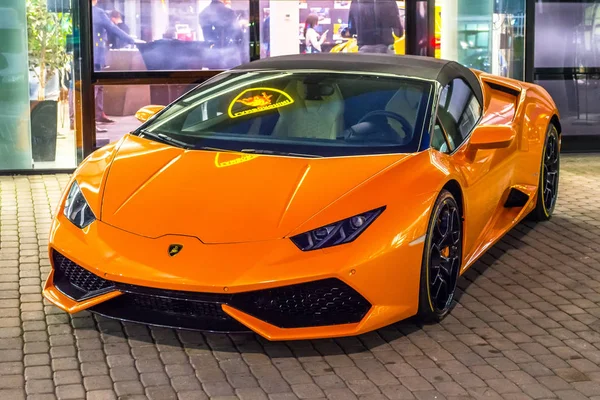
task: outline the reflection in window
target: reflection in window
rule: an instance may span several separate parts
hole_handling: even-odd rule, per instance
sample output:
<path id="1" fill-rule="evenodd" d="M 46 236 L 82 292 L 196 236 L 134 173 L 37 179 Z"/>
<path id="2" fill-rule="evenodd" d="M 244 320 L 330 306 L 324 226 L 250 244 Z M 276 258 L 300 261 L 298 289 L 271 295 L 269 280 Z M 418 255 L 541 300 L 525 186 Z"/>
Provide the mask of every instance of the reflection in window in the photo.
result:
<path id="1" fill-rule="evenodd" d="M 443 130 L 439 121 L 437 121 L 435 125 L 431 141 L 431 147 L 434 149 L 445 153 L 450 151 L 446 139 L 445 134 Z"/>
<path id="2" fill-rule="evenodd" d="M 552 96 L 560 113 L 563 135 L 599 135 L 600 117 L 600 83 L 599 76 L 594 70 L 600 66 L 600 5 L 598 1 L 578 2 L 566 1 L 536 2 L 535 15 L 536 21 L 546 21 L 542 24 L 536 22 L 534 56 L 536 83 L 542 85 Z"/>
<path id="3" fill-rule="evenodd" d="M 194 70 L 227 69 L 249 61 L 249 0 L 200 0 L 196 1 L 182 0 L 159 1 L 149 0 L 92 0 L 96 4 L 92 10 L 95 69 L 115 71 L 174 70 Z"/>
<path id="4" fill-rule="evenodd" d="M 448 93 L 445 97 L 445 104 L 440 102 L 438 109 L 438 117 L 448 136 L 451 146 L 451 150 L 462 143 L 467 137 L 475 126 L 481 115 L 481 106 L 468 85 L 461 79 L 457 78 L 441 90 Z"/>

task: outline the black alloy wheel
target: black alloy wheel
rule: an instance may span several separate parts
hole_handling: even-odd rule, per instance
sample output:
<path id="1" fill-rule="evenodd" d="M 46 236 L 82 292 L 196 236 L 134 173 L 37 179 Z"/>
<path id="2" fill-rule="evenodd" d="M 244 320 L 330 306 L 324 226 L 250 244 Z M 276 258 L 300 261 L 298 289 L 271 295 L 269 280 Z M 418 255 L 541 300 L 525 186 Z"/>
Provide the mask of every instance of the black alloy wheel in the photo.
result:
<path id="1" fill-rule="evenodd" d="M 553 213 L 556 203 L 558 195 L 560 160 L 560 137 L 555 126 L 551 124 L 548 129 L 543 150 L 540 171 L 540 179 L 538 189 L 537 204 L 531 215 L 534 220 L 542 221 L 549 220 Z"/>
<path id="2" fill-rule="evenodd" d="M 462 218 L 460 209 L 454 197 L 450 192 L 443 190 L 436 201 L 433 209 L 425 242 L 424 256 L 422 265 L 419 304 L 419 314 L 422 319 L 428 321 L 439 321 L 445 317 L 452 308 L 454 296 L 462 262 Z"/>

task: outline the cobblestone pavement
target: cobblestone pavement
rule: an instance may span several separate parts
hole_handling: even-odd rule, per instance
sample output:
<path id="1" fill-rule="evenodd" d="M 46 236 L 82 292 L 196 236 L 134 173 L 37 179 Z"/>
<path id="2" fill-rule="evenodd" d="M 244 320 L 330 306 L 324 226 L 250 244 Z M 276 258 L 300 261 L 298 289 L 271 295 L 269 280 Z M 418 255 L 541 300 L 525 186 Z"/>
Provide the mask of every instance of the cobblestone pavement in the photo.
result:
<path id="1" fill-rule="evenodd" d="M 186 399 L 227 398 L 284 400 L 300 398 L 361 399 L 572 399 L 600 399 L 600 155 L 563 157 L 560 199 L 555 217 L 549 223 L 519 225 L 460 279 L 461 292 L 455 310 L 439 325 L 418 326 L 411 320 L 355 338 L 277 343 L 270 343 L 254 335 L 217 335 L 155 328 L 98 318 L 85 312 L 70 317 L 42 300 L 40 289 L 49 268 L 46 245 L 51 216 L 68 176 L 0 177 L 0 399 L 115 399 Z"/>

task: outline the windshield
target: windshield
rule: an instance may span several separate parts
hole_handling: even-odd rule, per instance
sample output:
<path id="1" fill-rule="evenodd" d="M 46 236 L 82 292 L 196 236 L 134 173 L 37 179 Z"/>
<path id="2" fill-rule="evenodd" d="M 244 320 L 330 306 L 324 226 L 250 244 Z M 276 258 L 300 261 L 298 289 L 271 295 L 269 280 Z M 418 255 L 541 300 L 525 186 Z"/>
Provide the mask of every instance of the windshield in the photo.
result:
<path id="1" fill-rule="evenodd" d="M 410 153 L 418 151 L 425 124 L 432 88 L 431 82 L 414 79 L 389 77 L 366 74 L 288 71 L 252 71 L 226 73 L 188 93 L 139 129 L 136 134 L 178 146 L 194 149 L 242 151 L 247 152 L 322 157 L 353 155 L 397 153 Z"/>

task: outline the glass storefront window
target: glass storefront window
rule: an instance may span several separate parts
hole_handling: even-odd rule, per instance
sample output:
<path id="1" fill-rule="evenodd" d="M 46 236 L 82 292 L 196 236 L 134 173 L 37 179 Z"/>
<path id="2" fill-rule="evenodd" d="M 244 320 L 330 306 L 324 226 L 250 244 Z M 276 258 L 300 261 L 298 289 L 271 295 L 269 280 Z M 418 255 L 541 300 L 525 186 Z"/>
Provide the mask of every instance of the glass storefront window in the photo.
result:
<path id="1" fill-rule="evenodd" d="M 96 115 L 104 113 L 111 122 L 97 122 L 96 140 L 95 147 L 100 147 L 118 140 L 125 134 L 134 130 L 142 123 L 135 116 L 139 110 L 149 105 L 160 106 L 166 106 L 184 94 L 196 87 L 197 85 L 161 84 L 163 85 L 108 85 L 96 87 Z M 102 93 L 103 98 L 102 109 L 99 111 L 98 93 Z"/>
<path id="2" fill-rule="evenodd" d="M 260 0 L 261 57 L 317 52 L 358 52 L 360 47 L 362 52 L 404 54 L 405 2 L 392 0 L 302 0 L 296 1 Z M 376 25 L 375 20 L 380 21 Z"/>
<path id="3" fill-rule="evenodd" d="M 561 115 L 561 124 L 564 135 L 597 135 L 600 124 L 600 75 L 597 71 L 600 67 L 600 6 L 599 2 L 581 1 L 537 1 L 535 11 L 535 38 L 534 71 L 536 82 L 544 87 L 553 97 Z"/>
<path id="4" fill-rule="evenodd" d="M 523 80 L 524 76 L 525 36 L 525 0 L 437 0 L 436 5 L 440 18 L 435 28 L 441 31 L 440 39 L 441 58 L 455 60 L 468 67 L 499 75 Z"/>
<path id="5" fill-rule="evenodd" d="M 68 49 L 67 38 L 72 36 L 73 25 L 71 17 L 71 8 L 59 0 L 8 0 L 0 4 L 0 170 L 74 168 L 77 164 L 77 143 L 74 124 L 69 121 L 74 114 L 74 102 L 69 101 L 71 75 L 73 71 L 72 47 Z"/>
<path id="6" fill-rule="evenodd" d="M 92 12 L 94 63 L 95 71 L 156 71 L 228 69 L 249 61 L 249 0 L 92 0 Z"/>

